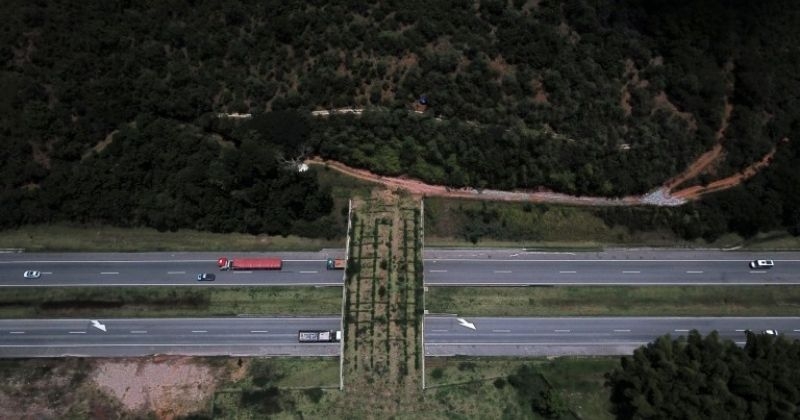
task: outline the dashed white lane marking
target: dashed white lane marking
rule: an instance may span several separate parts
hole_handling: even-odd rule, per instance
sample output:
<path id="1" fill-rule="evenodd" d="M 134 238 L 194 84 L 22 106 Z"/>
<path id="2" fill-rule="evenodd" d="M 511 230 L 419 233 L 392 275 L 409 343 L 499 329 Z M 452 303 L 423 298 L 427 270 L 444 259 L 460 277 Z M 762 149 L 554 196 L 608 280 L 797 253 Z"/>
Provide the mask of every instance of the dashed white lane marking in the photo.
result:
<path id="1" fill-rule="evenodd" d="M 623 274 L 640 274 L 640 271 L 622 271 Z"/>
<path id="2" fill-rule="evenodd" d="M 171 275 L 186 274 L 186 272 L 184 271 L 168 271 L 167 274 Z"/>
<path id="3" fill-rule="evenodd" d="M 800 329 L 796 329 L 792 330 L 795 332 L 800 332 Z"/>
<path id="4" fill-rule="evenodd" d="M 132 334 L 145 334 L 148 332 L 144 330 L 133 330 L 129 332 Z"/>
<path id="5" fill-rule="evenodd" d="M 510 270 L 494 270 L 494 273 L 499 274 L 509 274 L 513 272 Z"/>
<path id="6" fill-rule="evenodd" d="M 435 270 L 431 269 L 433 270 L 429 270 L 429 272 L 434 273 L 445 273 L 448 271 L 446 270 Z"/>
<path id="7" fill-rule="evenodd" d="M 300 271 L 301 274 L 316 274 L 319 272 L 315 270 L 312 271 Z"/>
<path id="8" fill-rule="evenodd" d="M 562 330 L 556 329 L 558 330 L 554 330 L 554 332 L 561 333 L 568 333 L 572 331 L 570 330 L 566 330 L 560 329 Z"/>
<path id="9" fill-rule="evenodd" d="M 83 331 L 70 331 L 69 334 L 84 334 L 87 332 Z"/>
<path id="10" fill-rule="evenodd" d="M 493 332 L 500 333 L 508 333 L 511 331 L 507 329 L 499 329 L 497 330 L 492 330 Z"/>
<path id="11" fill-rule="evenodd" d="M 746 330 L 742 329 L 737 329 L 734 331 L 739 332 L 743 332 Z"/>
<path id="12" fill-rule="evenodd" d="M 250 271 L 233 271 L 234 274 L 251 274 L 254 272 Z"/>
<path id="13" fill-rule="evenodd" d="M 205 330 L 193 330 L 190 332 L 195 333 L 206 333 L 209 331 Z"/>
<path id="14" fill-rule="evenodd" d="M 448 330 L 446 329 L 436 329 L 432 330 L 432 332 L 448 332 Z"/>
<path id="15" fill-rule="evenodd" d="M 25 334 L 25 332 L 23 331 L 10 331 L 9 334 Z"/>
<path id="16" fill-rule="evenodd" d="M 688 274 L 702 274 L 705 272 L 698 270 L 689 270 L 685 272 Z"/>
<path id="17" fill-rule="evenodd" d="M 252 330 L 249 332 L 254 333 L 266 333 L 269 331 L 265 330 Z"/>
<path id="18" fill-rule="evenodd" d="M 120 273 L 118 272 L 100 272 L 101 275 L 117 275 Z"/>
<path id="19" fill-rule="evenodd" d="M 560 274 L 576 274 L 576 271 L 559 271 Z"/>
<path id="20" fill-rule="evenodd" d="M 764 271 L 750 271 L 750 274 L 765 274 L 768 272 Z"/>
<path id="21" fill-rule="evenodd" d="M 52 272 L 43 272 L 45 271 L 41 272 L 41 274 L 46 275 L 51 275 L 54 273 Z"/>
<path id="22" fill-rule="evenodd" d="M 690 330 L 686 329 L 676 329 L 673 331 L 678 332 L 687 332 Z"/>
<path id="23" fill-rule="evenodd" d="M 629 329 L 615 329 L 614 332 L 623 332 L 627 333 L 632 331 Z"/>

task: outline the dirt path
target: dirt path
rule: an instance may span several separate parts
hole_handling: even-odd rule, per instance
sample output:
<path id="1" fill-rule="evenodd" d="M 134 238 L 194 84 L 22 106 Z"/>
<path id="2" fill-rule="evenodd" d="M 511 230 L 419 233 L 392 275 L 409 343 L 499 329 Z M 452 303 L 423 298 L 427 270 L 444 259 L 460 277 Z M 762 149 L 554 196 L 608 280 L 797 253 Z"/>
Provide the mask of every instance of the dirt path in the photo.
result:
<path id="1" fill-rule="evenodd" d="M 705 186 L 694 186 L 676 191 L 670 191 L 676 186 L 694 177 L 688 171 L 697 174 L 714 161 L 721 151 L 721 146 L 717 145 L 714 149 L 704 154 L 685 172 L 679 177 L 674 178 L 664 186 L 645 195 L 629 196 L 618 198 L 612 198 L 589 196 L 576 196 L 552 192 L 503 191 L 497 190 L 466 188 L 455 189 L 440 185 L 431 185 L 418 180 L 402 177 L 386 177 L 361 169 L 353 168 L 336 161 L 313 158 L 305 162 L 310 165 L 322 165 L 359 179 L 383 185 L 392 190 L 404 190 L 416 196 L 459 198 L 482 200 L 542 203 L 594 206 L 626 206 L 641 205 L 676 206 L 697 199 L 706 194 L 731 188 L 752 177 L 769 164 L 776 150 L 775 148 L 761 159 L 738 174 L 712 182 Z"/>
<path id="2" fill-rule="evenodd" d="M 427 184 L 421 181 L 403 177 L 386 177 L 361 169 L 353 168 L 336 161 L 313 158 L 306 161 L 307 164 L 325 165 L 344 174 L 367 181 L 381 184 L 391 189 L 398 189 L 407 191 L 417 196 L 461 198 L 482 200 L 572 204 L 573 205 L 606 206 L 616 206 L 646 204 L 645 196 L 631 196 L 617 199 L 600 197 L 575 196 L 552 192 L 501 191 L 497 190 L 467 188 L 455 189 L 440 185 Z"/>
<path id="3" fill-rule="evenodd" d="M 754 163 L 741 172 L 725 178 L 714 181 L 705 186 L 693 186 L 677 191 L 671 193 L 671 196 L 685 199 L 687 200 L 696 198 L 706 194 L 727 189 L 737 185 L 757 174 L 760 170 L 769 165 L 776 151 L 774 147 L 771 151 L 760 160 Z"/>

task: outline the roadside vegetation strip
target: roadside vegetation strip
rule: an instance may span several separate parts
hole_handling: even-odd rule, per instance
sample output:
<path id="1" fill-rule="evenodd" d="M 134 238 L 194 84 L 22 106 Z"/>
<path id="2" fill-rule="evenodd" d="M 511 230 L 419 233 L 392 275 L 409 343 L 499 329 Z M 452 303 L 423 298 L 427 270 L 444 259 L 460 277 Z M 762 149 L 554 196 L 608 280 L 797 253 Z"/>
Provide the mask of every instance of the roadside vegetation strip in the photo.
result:
<path id="1" fill-rule="evenodd" d="M 242 314 L 263 315 L 329 315 L 341 310 L 341 291 L 334 287 L 325 288 L 305 287 L 248 288 L 244 287 L 171 288 L 157 287 L 134 287 L 96 288 L 86 287 L 64 288 L 20 288 L 8 287 L 0 295 L 0 318 L 95 317 L 180 317 L 233 316 Z"/>
<path id="2" fill-rule="evenodd" d="M 647 286 L 643 287 L 477 287 L 429 287 L 426 303 L 430 313 L 455 313 L 465 316 L 796 316 L 800 310 L 800 287 L 788 286 Z"/>
<path id="3" fill-rule="evenodd" d="M 610 389 L 604 386 L 604 375 L 619 365 L 619 357 L 561 357 L 552 359 L 495 357 L 487 358 L 465 357 L 427 357 L 426 362 L 426 399 L 434 398 L 438 401 L 446 402 L 452 412 L 473 413 L 475 418 L 529 418 L 531 406 L 528 398 L 541 394 L 544 389 L 532 390 L 520 389 L 513 385 L 509 377 L 518 373 L 525 366 L 545 381 L 539 384 L 551 389 L 550 397 L 557 401 L 562 402 L 566 412 L 560 418 L 565 419 L 574 418 L 613 419 L 610 401 Z M 520 385 L 534 383 L 522 380 Z M 479 394 L 483 398 L 473 398 Z M 516 400 L 519 405 L 511 403 Z"/>
<path id="4" fill-rule="evenodd" d="M 290 235 L 286 237 L 276 236 L 233 233 L 214 233 L 189 230 L 179 230 L 175 232 L 162 232 L 149 228 L 123 228 L 104 226 L 34 225 L 0 231 L 0 248 L 20 248 L 28 252 L 125 252 L 148 251 L 193 251 L 198 252 L 223 251 L 317 251 L 324 248 L 342 248 L 343 237 L 328 240 L 307 238 Z"/>

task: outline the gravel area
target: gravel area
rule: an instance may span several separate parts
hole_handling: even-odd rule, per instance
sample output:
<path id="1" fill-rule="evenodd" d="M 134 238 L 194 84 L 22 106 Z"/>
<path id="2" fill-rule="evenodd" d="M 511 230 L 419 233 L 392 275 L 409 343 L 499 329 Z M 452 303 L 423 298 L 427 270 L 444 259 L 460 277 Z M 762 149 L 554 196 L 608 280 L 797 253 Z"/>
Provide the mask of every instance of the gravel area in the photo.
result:
<path id="1" fill-rule="evenodd" d="M 197 411 L 203 406 L 202 402 L 212 396 L 216 386 L 215 378 L 210 368 L 193 363 L 190 358 L 179 358 L 131 360 L 100 362 L 92 377 L 100 389 L 117 398 L 130 411 L 153 411 L 160 419 L 170 419 Z"/>

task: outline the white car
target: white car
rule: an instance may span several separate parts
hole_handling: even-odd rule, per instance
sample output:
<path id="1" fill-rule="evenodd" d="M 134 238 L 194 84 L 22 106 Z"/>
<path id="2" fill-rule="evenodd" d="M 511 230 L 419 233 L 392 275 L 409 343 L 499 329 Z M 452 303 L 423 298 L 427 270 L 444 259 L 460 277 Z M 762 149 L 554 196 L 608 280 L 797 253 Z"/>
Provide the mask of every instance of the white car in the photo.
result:
<path id="1" fill-rule="evenodd" d="M 36 279 L 40 277 L 41 273 L 40 271 L 32 270 L 28 270 L 23 273 L 24 278 L 29 279 Z"/>
<path id="2" fill-rule="evenodd" d="M 774 265 L 774 261 L 772 260 L 755 260 L 750 262 L 750 268 L 755 269 L 768 269 L 773 267 Z"/>
<path id="3" fill-rule="evenodd" d="M 772 335 L 776 336 L 778 335 L 778 331 L 776 330 L 766 330 L 765 329 L 764 334 L 768 335 Z"/>

